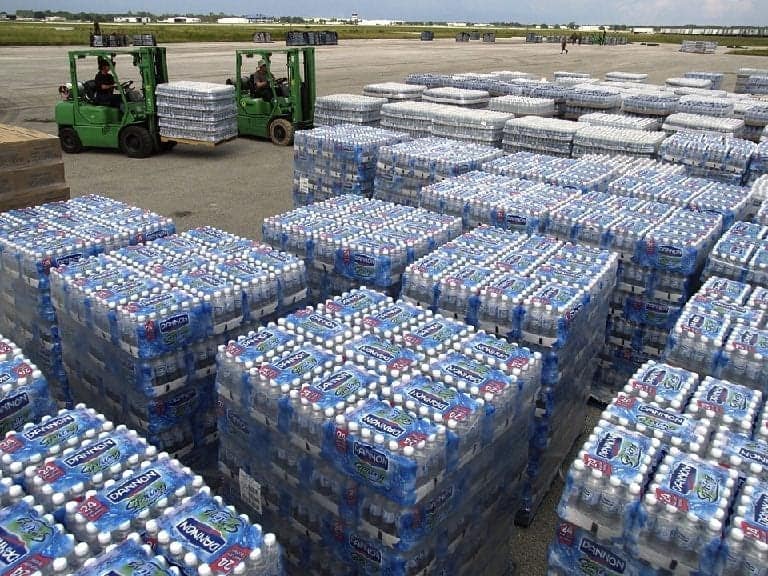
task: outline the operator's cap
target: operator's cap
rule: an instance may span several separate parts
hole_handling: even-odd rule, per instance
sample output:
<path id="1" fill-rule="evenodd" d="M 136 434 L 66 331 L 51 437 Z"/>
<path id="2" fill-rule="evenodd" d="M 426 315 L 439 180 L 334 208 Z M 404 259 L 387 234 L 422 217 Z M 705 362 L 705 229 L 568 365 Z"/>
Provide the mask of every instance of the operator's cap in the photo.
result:
<path id="1" fill-rule="evenodd" d="M 257 67 L 266 66 L 266 61 L 264 60 L 259 60 L 257 66 L 259 66 Z"/>

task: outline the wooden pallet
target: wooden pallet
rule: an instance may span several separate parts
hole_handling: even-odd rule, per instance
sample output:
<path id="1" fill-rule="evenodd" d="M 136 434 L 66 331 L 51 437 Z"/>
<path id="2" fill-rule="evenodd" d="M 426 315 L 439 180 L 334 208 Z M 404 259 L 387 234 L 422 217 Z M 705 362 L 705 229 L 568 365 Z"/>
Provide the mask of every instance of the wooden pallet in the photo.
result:
<path id="1" fill-rule="evenodd" d="M 209 147 L 212 148 L 235 139 L 236 137 L 230 138 L 216 142 L 203 141 L 179 138 L 171 138 L 161 136 L 160 141 L 164 143 L 169 142 L 174 142 L 180 144 Z"/>

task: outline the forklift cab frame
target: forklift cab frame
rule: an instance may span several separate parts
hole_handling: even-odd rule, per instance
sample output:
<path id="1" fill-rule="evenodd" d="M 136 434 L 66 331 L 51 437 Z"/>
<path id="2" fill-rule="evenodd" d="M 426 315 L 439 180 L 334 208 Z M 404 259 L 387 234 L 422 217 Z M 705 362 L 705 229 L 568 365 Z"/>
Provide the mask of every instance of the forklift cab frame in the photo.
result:
<path id="1" fill-rule="evenodd" d="M 314 120 L 314 106 L 316 94 L 314 47 L 281 49 L 245 49 L 236 51 L 235 74 L 235 87 L 238 112 L 238 127 L 240 135 L 249 135 L 271 139 L 275 144 L 286 145 L 292 143 L 293 133 L 296 129 L 312 128 Z M 244 67 L 248 61 L 257 58 L 264 61 L 267 68 L 271 100 L 251 96 L 251 83 L 244 78 Z M 279 86 L 271 72 L 273 61 L 281 55 L 285 57 L 287 74 L 285 86 Z"/>
<path id="2" fill-rule="evenodd" d="M 63 149 L 67 152 L 78 152 L 84 147 L 111 148 L 120 149 L 129 156 L 143 157 L 161 149 L 157 119 L 155 90 L 157 85 L 168 81 L 165 47 L 141 47 L 129 50 L 86 50 L 69 52 L 70 78 L 71 86 L 68 91 L 62 90 L 67 99 L 56 104 L 55 116 Z M 96 65 L 101 59 L 107 63 L 115 82 L 115 90 L 121 100 L 120 108 L 99 104 L 89 98 L 84 87 L 78 80 L 78 62 L 92 58 Z M 132 66 L 138 69 L 141 86 L 137 87 L 141 97 L 129 98 L 127 88 L 121 84 L 116 67 L 117 62 L 126 60 L 125 56 L 132 56 Z"/>

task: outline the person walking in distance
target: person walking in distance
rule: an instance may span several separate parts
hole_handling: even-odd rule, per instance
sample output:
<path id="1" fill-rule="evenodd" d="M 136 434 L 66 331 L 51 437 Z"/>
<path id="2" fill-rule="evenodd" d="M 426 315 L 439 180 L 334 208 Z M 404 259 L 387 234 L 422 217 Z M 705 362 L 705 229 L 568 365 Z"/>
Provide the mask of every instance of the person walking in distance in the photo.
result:
<path id="1" fill-rule="evenodd" d="M 567 56 L 568 51 L 567 46 L 567 40 L 566 36 L 562 36 L 561 39 L 561 53 L 562 55 L 564 51 Z"/>

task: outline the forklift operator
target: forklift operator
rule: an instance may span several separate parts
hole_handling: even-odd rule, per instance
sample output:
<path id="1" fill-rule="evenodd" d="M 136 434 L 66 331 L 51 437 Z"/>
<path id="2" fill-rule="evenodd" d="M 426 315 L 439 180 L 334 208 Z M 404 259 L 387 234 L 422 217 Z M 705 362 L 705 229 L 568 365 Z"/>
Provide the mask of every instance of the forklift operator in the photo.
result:
<path id="1" fill-rule="evenodd" d="M 272 92 L 270 88 L 269 80 L 272 74 L 267 70 L 266 63 L 263 59 L 258 62 L 258 68 L 251 77 L 251 96 L 254 98 L 261 98 L 266 101 L 270 101 L 272 98 Z"/>
<path id="2" fill-rule="evenodd" d="M 122 103 L 121 95 L 113 94 L 115 82 L 113 77 L 109 70 L 109 63 L 105 60 L 99 57 L 99 71 L 96 75 L 95 79 L 96 89 L 95 100 L 98 105 L 114 107 L 120 107 Z"/>

